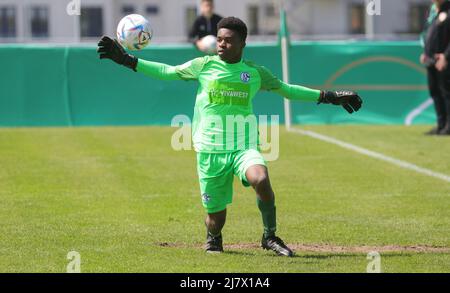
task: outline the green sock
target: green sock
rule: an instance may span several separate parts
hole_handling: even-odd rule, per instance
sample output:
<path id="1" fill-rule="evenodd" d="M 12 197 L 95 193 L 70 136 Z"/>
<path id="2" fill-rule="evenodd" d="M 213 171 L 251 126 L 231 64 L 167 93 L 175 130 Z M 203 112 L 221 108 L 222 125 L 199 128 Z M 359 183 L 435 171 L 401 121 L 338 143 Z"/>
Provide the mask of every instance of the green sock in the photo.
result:
<path id="1" fill-rule="evenodd" d="M 276 213 L 275 200 L 273 199 L 269 201 L 263 201 L 258 198 L 257 199 L 257 203 L 258 207 L 261 212 L 263 224 L 264 226 L 264 237 L 266 238 L 272 236 L 274 236 L 276 231 Z"/>

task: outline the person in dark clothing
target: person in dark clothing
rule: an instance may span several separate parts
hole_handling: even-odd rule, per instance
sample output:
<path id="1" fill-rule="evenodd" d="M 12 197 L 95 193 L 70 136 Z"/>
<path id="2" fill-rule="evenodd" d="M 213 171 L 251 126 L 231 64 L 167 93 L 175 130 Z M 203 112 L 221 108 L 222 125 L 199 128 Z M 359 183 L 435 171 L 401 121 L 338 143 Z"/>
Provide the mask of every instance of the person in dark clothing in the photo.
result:
<path id="1" fill-rule="evenodd" d="M 428 78 L 428 82 L 430 94 L 433 99 L 437 117 L 437 126 L 426 134 L 450 135 L 450 69 L 448 65 L 448 60 L 450 60 L 450 1 L 446 0 L 433 0 L 437 13 L 430 21 L 425 37 L 424 43 L 424 52 L 421 57 L 421 63 L 427 67 Z"/>
<path id="2" fill-rule="evenodd" d="M 189 36 L 189 40 L 192 41 L 197 48 L 198 49 L 203 52 L 207 50 L 201 40 L 205 37 L 211 35 L 215 37 L 217 34 L 217 25 L 222 18 L 222 17 L 214 13 L 214 4 L 213 0 L 201 0 L 200 6 L 201 14 L 195 21 L 190 31 Z"/>

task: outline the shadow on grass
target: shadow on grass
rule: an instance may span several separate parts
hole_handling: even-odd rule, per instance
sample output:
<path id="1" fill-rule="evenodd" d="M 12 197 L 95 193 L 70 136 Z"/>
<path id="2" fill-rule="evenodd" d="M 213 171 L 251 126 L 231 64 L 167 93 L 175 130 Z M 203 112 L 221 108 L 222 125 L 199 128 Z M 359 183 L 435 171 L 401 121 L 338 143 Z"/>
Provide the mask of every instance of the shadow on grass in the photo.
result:
<path id="1" fill-rule="evenodd" d="M 251 251 L 247 251 L 241 250 L 242 251 L 235 250 L 224 250 L 223 254 L 235 255 L 248 256 L 256 256 L 256 254 L 254 253 L 249 252 Z"/>
<path id="2" fill-rule="evenodd" d="M 295 257 L 299 257 L 307 259 L 324 259 L 334 258 L 355 257 L 359 257 L 367 255 L 364 253 L 328 253 L 324 253 L 322 254 L 299 254 L 301 255 L 296 254 Z M 400 256 L 407 257 L 411 257 L 411 253 L 394 253 L 388 252 L 390 253 L 381 253 L 380 255 L 383 257 L 395 257 Z"/>
<path id="3" fill-rule="evenodd" d="M 265 253 L 261 255 L 255 252 L 252 252 L 248 250 L 226 250 L 222 253 L 225 255 L 251 256 L 258 256 L 278 258 L 292 259 L 327 259 L 334 258 L 357 257 L 366 256 L 360 253 L 346 253 L 338 254 L 340 253 L 326 254 L 296 254 L 292 257 L 279 256 L 274 253 L 269 252 L 265 252 Z M 402 254 L 397 254 L 400 255 Z M 388 256 L 390 255 L 385 255 Z"/>
<path id="4" fill-rule="evenodd" d="M 302 259 L 306 260 L 311 259 L 322 260 L 336 258 L 345 258 L 362 257 L 366 257 L 367 254 L 364 252 L 318 252 L 300 251 L 296 252 L 294 251 L 295 255 L 290 258 L 285 259 Z M 279 258 L 284 258 L 268 251 L 264 251 L 260 249 L 247 248 L 241 249 L 230 249 L 225 248 L 223 255 L 251 256 L 259 256 Z M 416 252 L 406 251 L 402 252 L 389 251 L 385 252 L 381 252 L 380 255 L 383 257 L 410 257 L 413 255 L 425 252 Z M 159 243 L 156 245 L 160 247 L 171 248 L 180 248 L 189 249 L 204 250 L 204 248 L 200 245 L 194 245 L 190 246 L 181 244 L 169 243 Z"/>

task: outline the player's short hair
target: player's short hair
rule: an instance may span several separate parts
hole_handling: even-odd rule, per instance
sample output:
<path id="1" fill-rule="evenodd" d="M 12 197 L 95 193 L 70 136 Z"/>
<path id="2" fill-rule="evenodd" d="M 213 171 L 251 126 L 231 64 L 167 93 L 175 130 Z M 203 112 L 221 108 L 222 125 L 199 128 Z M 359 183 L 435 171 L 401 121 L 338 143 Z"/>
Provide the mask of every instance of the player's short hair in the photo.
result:
<path id="1" fill-rule="evenodd" d="M 219 30 L 222 28 L 230 29 L 231 30 L 238 33 L 238 34 L 245 43 L 247 36 L 247 27 L 245 23 L 240 19 L 235 17 L 226 17 L 222 19 L 221 19 L 217 25 L 217 30 Z"/>
<path id="2" fill-rule="evenodd" d="M 206 2 L 210 2 L 208 3 L 214 4 L 214 0 L 201 0 L 201 3 Z"/>

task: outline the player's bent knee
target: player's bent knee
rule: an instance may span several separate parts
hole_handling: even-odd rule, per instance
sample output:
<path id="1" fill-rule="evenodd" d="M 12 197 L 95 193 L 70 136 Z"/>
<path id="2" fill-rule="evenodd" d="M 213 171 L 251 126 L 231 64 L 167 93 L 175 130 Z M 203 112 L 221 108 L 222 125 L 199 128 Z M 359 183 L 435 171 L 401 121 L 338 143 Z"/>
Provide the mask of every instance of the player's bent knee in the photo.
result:
<path id="1" fill-rule="evenodd" d="M 269 184 L 269 178 L 267 173 L 265 172 L 263 172 L 256 175 L 250 180 L 250 184 L 254 187 L 261 187 L 265 186 Z"/>

